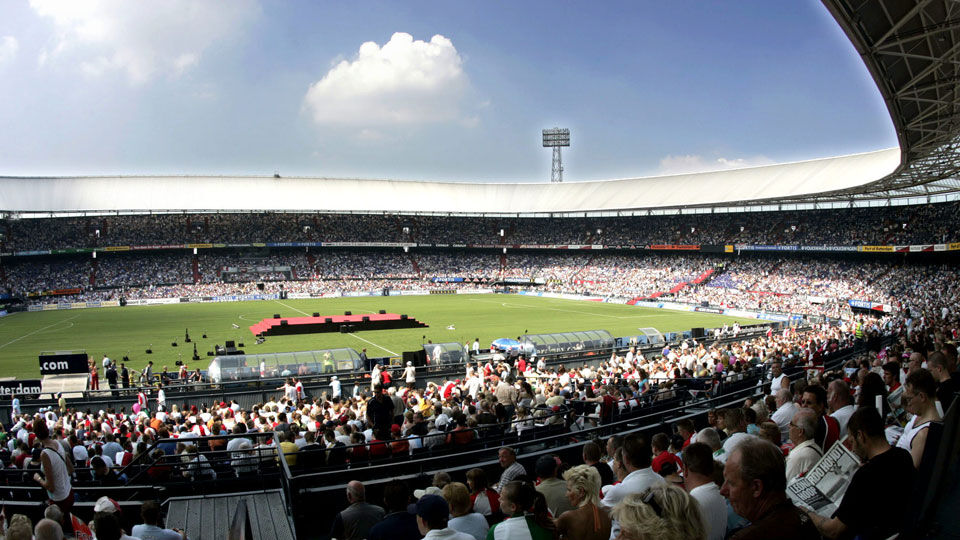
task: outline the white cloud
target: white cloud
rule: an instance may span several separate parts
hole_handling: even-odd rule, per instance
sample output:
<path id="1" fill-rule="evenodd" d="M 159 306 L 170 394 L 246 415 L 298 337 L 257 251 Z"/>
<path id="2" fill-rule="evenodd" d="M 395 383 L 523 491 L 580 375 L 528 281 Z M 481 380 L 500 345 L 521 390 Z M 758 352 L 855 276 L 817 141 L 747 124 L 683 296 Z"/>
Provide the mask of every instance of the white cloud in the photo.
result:
<path id="1" fill-rule="evenodd" d="M 122 73 L 133 83 L 140 84 L 159 76 L 177 77 L 197 65 L 205 51 L 212 45 L 236 33 L 246 22 L 259 14 L 260 8 L 256 0 L 236 0 L 226 3 L 210 0 L 164 0 L 160 2 L 130 2 L 123 0 L 30 0 L 30 6 L 38 16 L 51 18 L 57 30 L 51 50 L 42 50 L 38 58 L 40 65 L 48 64 L 58 58 L 76 62 L 81 71 L 93 77 L 117 71 Z"/>
<path id="2" fill-rule="evenodd" d="M 748 158 L 727 158 L 723 157 L 705 158 L 700 155 L 687 154 L 689 155 L 668 155 L 660 160 L 658 172 L 665 175 L 683 174 L 761 166 L 775 163 L 770 159 L 764 156 L 756 156 Z"/>
<path id="3" fill-rule="evenodd" d="M 318 81 L 312 84 L 304 98 L 303 104 L 316 124 L 360 128 L 369 137 L 372 128 L 379 127 L 427 123 L 460 122 L 468 126 L 476 125 L 478 120 L 462 111 L 463 102 L 470 85 L 463 68 L 463 60 L 450 39 L 440 35 L 433 36 L 429 42 L 414 39 L 410 34 L 398 32 L 382 47 L 373 42 L 362 43 L 355 61 L 339 61 Z"/>
<path id="4" fill-rule="evenodd" d="M 13 36 L 3 36 L 0 40 L 0 66 L 10 61 L 16 57 L 19 47 L 19 41 Z"/>

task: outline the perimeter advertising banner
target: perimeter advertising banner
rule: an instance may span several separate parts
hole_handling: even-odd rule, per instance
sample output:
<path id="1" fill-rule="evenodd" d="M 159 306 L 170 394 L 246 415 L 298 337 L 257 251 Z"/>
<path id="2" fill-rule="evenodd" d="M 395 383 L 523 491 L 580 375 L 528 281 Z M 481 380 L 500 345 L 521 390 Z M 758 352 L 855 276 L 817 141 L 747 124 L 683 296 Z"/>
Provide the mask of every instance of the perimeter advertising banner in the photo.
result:
<path id="1" fill-rule="evenodd" d="M 866 245 L 868 246 L 860 246 L 858 251 L 865 252 L 887 252 L 889 253 L 894 252 L 894 246 L 872 246 Z"/>
<path id="2" fill-rule="evenodd" d="M 41 380 L 37 379 L 32 379 L 28 380 L 0 381 L 0 396 L 9 397 L 12 395 L 35 399 L 40 397 L 41 391 Z"/>
<path id="3" fill-rule="evenodd" d="M 89 356 L 85 353 L 72 353 L 58 354 L 43 354 L 39 356 L 40 375 L 69 374 L 78 374 L 87 373 L 89 369 Z"/>

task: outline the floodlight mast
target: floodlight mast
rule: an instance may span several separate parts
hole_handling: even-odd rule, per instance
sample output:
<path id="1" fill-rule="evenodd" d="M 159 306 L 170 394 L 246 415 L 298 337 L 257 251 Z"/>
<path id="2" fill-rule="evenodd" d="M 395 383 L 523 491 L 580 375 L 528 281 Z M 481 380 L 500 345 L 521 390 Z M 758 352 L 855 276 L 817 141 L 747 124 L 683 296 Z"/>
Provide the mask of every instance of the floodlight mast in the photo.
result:
<path id="1" fill-rule="evenodd" d="M 561 147 L 570 147 L 570 130 L 566 128 L 542 129 L 543 147 L 553 148 L 553 152 L 551 178 L 551 182 L 558 183 L 563 181 L 563 170 L 561 158 Z"/>

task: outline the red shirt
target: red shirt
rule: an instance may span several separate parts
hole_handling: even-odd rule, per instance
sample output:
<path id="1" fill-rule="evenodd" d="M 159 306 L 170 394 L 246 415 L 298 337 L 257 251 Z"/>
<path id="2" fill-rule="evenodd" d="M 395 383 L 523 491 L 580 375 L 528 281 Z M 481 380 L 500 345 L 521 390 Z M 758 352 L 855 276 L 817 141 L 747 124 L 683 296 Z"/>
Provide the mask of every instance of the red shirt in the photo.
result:
<path id="1" fill-rule="evenodd" d="M 667 463 L 672 463 L 676 464 L 678 472 L 682 472 L 683 468 L 682 462 L 676 455 L 666 451 L 664 451 L 652 459 L 652 468 L 654 472 L 659 473 L 663 465 Z"/>

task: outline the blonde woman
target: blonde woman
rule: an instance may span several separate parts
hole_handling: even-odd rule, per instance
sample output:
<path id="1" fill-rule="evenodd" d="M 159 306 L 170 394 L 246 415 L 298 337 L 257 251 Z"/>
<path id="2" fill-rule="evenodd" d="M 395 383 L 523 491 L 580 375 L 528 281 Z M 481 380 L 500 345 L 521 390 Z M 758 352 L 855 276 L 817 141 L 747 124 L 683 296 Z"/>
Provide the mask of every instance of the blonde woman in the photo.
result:
<path id="1" fill-rule="evenodd" d="M 566 496 L 574 509 L 564 512 L 556 521 L 560 539 L 607 540 L 610 536 L 611 520 L 608 514 L 598 506 L 601 481 L 599 473 L 595 467 L 588 465 L 580 465 L 570 469 L 564 473 L 563 477 L 566 482 Z"/>
<path id="2" fill-rule="evenodd" d="M 649 488 L 641 493 L 628 495 L 611 510 L 611 517 L 616 521 L 620 531 L 617 537 L 621 540 L 706 540 L 706 532 L 698 505 L 685 490 L 665 484 Z"/>

